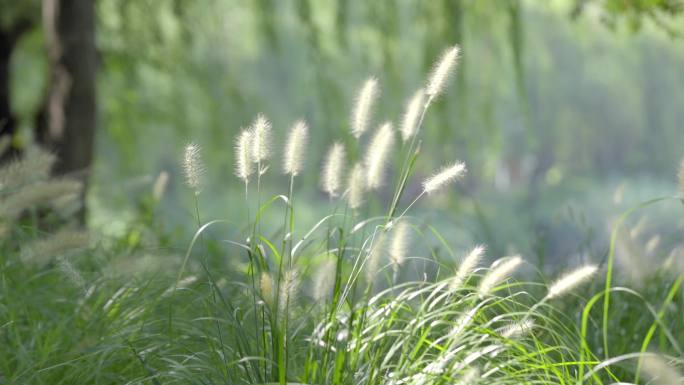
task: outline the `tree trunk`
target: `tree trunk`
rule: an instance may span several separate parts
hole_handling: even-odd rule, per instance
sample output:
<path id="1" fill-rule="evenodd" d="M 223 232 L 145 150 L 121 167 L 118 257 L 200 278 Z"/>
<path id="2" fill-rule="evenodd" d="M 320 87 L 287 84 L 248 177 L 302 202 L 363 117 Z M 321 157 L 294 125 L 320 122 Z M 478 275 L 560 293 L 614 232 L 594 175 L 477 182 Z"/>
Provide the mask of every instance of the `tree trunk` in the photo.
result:
<path id="1" fill-rule="evenodd" d="M 37 126 L 37 141 L 55 152 L 58 157 L 58 162 L 53 173 L 59 175 L 68 174 L 80 177 L 87 182 L 93 155 L 94 137 L 96 118 L 96 65 L 94 0 L 43 0 L 43 16 L 50 73 L 50 87 L 45 105 L 44 121 Z"/>
<path id="2" fill-rule="evenodd" d="M 0 29 L 0 140 L 4 141 L 10 139 L 16 133 L 16 119 L 12 113 L 10 97 L 10 62 L 12 53 L 18 40 L 25 32 L 29 30 L 32 24 L 29 20 L 23 19 L 18 21 L 8 29 Z M 11 147 L 6 151 L 0 147 L 0 163 L 15 155 L 17 151 Z"/>

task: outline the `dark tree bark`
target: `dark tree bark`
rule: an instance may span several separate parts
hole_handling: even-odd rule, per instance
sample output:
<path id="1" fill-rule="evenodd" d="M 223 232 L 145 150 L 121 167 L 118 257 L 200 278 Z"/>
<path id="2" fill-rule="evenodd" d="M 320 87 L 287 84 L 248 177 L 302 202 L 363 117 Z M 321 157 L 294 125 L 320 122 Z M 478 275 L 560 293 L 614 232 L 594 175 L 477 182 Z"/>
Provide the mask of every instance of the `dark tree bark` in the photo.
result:
<path id="1" fill-rule="evenodd" d="M 10 64 L 11 56 L 16 45 L 21 36 L 31 28 L 32 24 L 29 20 L 19 20 L 7 29 L 0 29 L 0 139 L 4 140 L 13 136 L 16 131 L 16 119 L 13 113 L 10 98 Z M 10 157 L 16 155 L 16 150 L 11 148 L 0 155 L 0 161 L 6 160 Z"/>
<path id="2" fill-rule="evenodd" d="M 50 73 L 50 85 L 43 113 L 43 122 L 37 125 L 37 138 L 40 143 L 56 153 L 59 159 L 53 174 L 68 174 L 81 177 L 86 183 L 92 161 L 96 118 L 96 61 L 94 0 L 43 0 L 43 16 Z"/>
<path id="3" fill-rule="evenodd" d="M 96 104 L 95 86 L 96 64 L 94 12 L 94 0 L 44 0 L 43 8 L 47 48 L 50 71 L 50 86 L 45 107 L 45 124 L 39 128 L 38 137 L 39 142 L 55 151 L 59 159 L 55 174 L 75 173 L 87 173 L 92 161 L 94 135 L 96 119 Z"/>

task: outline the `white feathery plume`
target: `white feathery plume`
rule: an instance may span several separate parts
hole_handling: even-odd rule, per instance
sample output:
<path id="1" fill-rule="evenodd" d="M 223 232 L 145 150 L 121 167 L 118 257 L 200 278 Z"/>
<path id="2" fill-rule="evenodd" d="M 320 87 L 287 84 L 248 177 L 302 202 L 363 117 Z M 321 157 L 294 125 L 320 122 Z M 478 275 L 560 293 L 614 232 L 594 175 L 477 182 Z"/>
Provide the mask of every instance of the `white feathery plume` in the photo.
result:
<path id="1" fill-rule="evenodd" d="M 186 185 L 192 189 L 197 196 L 201 191 L 201 179 L 205 170 L 201 158 L 201 150 L 200 146 L 194 143 L 189 143 L 185 148 L 183 160 L 183 169 L 185 177 Z"/>
<path id="2" fill-rule="evenodd" d="M 306 122 L 302 120 L 298 120 L 293 126 L 286 144 L 283 166 L 285 174 L 288 174 L 294 176 L 298 175 L 302 170 L 305 152 L 308 141 L 308 128 Z"/>
<path id="3" fill-rule="evenodd" d="M 430 194 L 440 189 L 449 183 L 463 176 L 466 171 L 466 167 L 464 163 L 459 161 L 457 161 L 452 164 L 443 168 L 436 174 L 426 179 L 423 183 L 424 192 Z"/>
<path id="4" fill-rule="evenodd" d="M 534 321 L 527 319 L 520 322 L 516 322 L 503 328 L 499 334 L 503 337 L 507 339 L 515 339 L 520 337 L 527 333 L 534 328 Z"/>
<path id="5" fill-rule="evenodd" d="M 671 385 L 684 384 L 684 376 L 676 369 L 668 364 L 666 360 L 662 357 L 648 354 L 643 359 L 643 370 L 652 381 L 651 383 L 655 385 Z"/>
<path id="6" fill-rule="evenodd" d="M 352 210 L 356 210 L 362 205 L 364 201 L 365 183 L 365 175 L 364 170 L 362 164 L 357 163 L 353 168 L 349 176 L 347 197 L 347 201 L 349 206 Z"/>
<path id="7" fill-rule="evenodd" d="M 313 290 L 314 298 L 319 302 L 324 303 L 329 298 L 335 281 L 336 261 L 331 254 L 317 269 L 314 279 Z"/>
<path id="8" fill-rule="evenodd" d="M 390 122 L 385 122 L 379 127 L 368 146 L 365 159 L 365 163 L 367 176 L 366 185 L 369 190 L 374 190 L 379 188 L 382 184 L 384 169 L 394 143 L 394 133 Z"/>
<path id="9" fill-rule="evenodd" d="M 458 46 L 454 46 L 445 50 L 437 63 L 433 69 L 429 78 L 426 88 L 426 95 L 431 99 L 437 97 L 443 90 L 450 77 L 450 76 L 454 69 L 458 60 L 460 50 Z"/>
<path id="10" fill-rule="evenodd" d="M 387 233 L 383 232 L 376 236 L 374 243 L 371 248 L 368 254 L 366 269 L 366 273 L 367 281 L 369 284 L 373 282 L 376 275 L 380 266 L 381 261 L 385 247 L 385 242 L 386 234 Z"/>
<path id="11" fill-rule="evenodd" d="M 162 171 L 155 180 L 152 191 L 152 195 L 155 201 L 160 201 L 163 197 L 166 191 L 170 177 L 169 173 L 166 171 Z"/>
<path id="12" fill-rule="evenodd" d="M 563 295 L 569 291 L 585 282 L 597 272 L 598 267 L 594 265 L 586 265 L 575 270 L 565 275 L 550 286 L 547 296 L 548 299 L 555 298 Z"/>
<path id="13" fill-rule="evenodd" d="M 464 373 L 460 380 L 455 384 L 458 385 L 475 385 L 480 378 L 480 372 L 478 368 L 475 368 L 471 367 Z"/>
<path id="14" fill-rule="evenodd" d="M 474 307 L 464 314 L 456 321 L 456 325 L 453 327 L 449 333 L 449 337 L 453 339 L 457 337 L 469 326 L 480 307 Z"/>
<path id="15" fill-rule="evenodd" d="M 83 187 L 83 183 L 77 180 L 63 179 L 54 179 L 26 185 L 4 199 L 0 203 L 0 217 L 15 218 L 25 210 L 32 207 L 44 205 L 48 205 L 55 206 L 59 204 L 61 199 L 66 198 L 70 199 L 82 193 Z"/>
<path id="16" fill-rule="evenodd" d="M 260 278 L 259 285 L 260 293 L 262 298 L 271 308 L 274 304 L 273 281 L 270 274 L 266 272 L 262 272 Z"/>
<path id="17" fill-rule="evenodd" d="M 258 114 L 251 128 L 252 138 L 251 154 L 253 163 L 260 163 L 266 160 L 268 160 L 271 154 L 271 122 L 262 114 Z M 258 172 L 262 172 L 262 170 L 258 170 Z"/>
<path id="18" fill-rule="evenodd" d="M 280 313 L 283 314 L 287 311 L 288 307 L 293 306 L 294 301 L 296 297 L 297 292 L 299 288 L 299 273 L 295 270 L 286 270 L 280 282 L 279 295 L 279 304 L 278 304 Z"/>
<path id="19" fill-rule="evenodd" d="M 459 288 L 475 269 L 482 258 L 486 249 L 484 245 L 477 245 L 471 250 L 460 265 L 455 275 L 452 279 L 450 283 L 450 288 L 453 290 Z"/>
<path id="20" fill-rule="evenodd" d="M 498 260 L 492 265 L 492 268 L 486 276 L 482 280 L 478 289 L 480 297 L 483 297 L 491 293 L 492 289 L 501 282 L 507 279 L 517 268 L 522 262 L 522 258 L 518 255 Z"/>
<path id="21" fill-rule="evenodd" d="M 376 78 L 370 77 L 365 82 L 358 94 L 352 115 L 352 125 L 351 130 L 354 137 L 359 138 L 367 129 L 372 108 L 378 93 L 378 82 Z"/>
<path id="22" fill-rule="evenodd" d="M 0 170 L 0 191 L 12 191 L 33 182 L 48 178 L 51 170 L 57 159 L 55 155 L 37 146 L 31 146 L 26 149 L 24 157 L 13 160 L 3 166 Z M 9 136 L 3 136 L 1 140 L 12 138 Z"/>
<path id="23" fill-rule="evenodd" d="M 248 183 L 249 177 L 253 172 L 251 157 L 252 145 L 252 131 L 247 129 L 242 129 L 235 142 L 235 175 L 246 183 Z"/>
<path id="24" fill-rule="evenodd" d="M 398 270 L 400 266 L 404 263 L 410 242 L 410 233 L 408 224 L 404 220 L 400 220 L 395 226 L 393 230 L 392 239 L 389 250 L 390 259 L 395 270 Z"/>
<path id="25" fill-rule="evenodd" d="M 90 244 L 90 235 L 88 232 L 79 230 L 62 230 L 45 238 L 34 241 L 21 248 L 21 258 L 24 262 L 29 263 L 43 264 L 49 262 L 52 258 L 60 256 L 67 253 L 87 248 Z"/>
<path id="26" fill-rule="evenodd" d="M 405 142 L 413 136 L 414 136 L 418 128 L 418 124 L 421 114 L 421 110 L 424 105 L 424 100 L 425 94 L 423 89 L 418 89 L 408 103 L 405 110 L 400 128 L 402 139 Z"/>
<path id="27" fill-rule="evenodd" d="M 332 198 L 338 195 L 341 185 L 341 180 L 345 162 L 346 160 L 346 152 L 343 144 L 339 142 L 335 142 L 330 148 L 323 166 L 322 179 L 322 190 L 328 194 Z"/>

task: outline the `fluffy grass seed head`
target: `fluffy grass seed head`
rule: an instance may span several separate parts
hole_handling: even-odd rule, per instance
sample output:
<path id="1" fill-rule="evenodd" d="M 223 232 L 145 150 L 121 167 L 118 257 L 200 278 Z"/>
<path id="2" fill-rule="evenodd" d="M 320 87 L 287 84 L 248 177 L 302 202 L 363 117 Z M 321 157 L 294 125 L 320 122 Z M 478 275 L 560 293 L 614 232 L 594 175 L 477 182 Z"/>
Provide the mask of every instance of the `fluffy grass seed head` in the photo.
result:
<path id="1" fill-rule="evenodd" d="M 261 113 L 257 115 L 251 127 L 252 139 L 251 152 L 252 162 L 259 163 L 269 159 L 271 154 L 271 139 L 272 133 L 271 122 Z M 261 172 L 263 171 L 259 170 L 257 171 Z"/>
<path id="2" fill-rule="evenodd" d="M 322 303 L 326 302 L 328 298 L 330 298 L 335 280 L 336 262 L 332 253 L 324 262 L 319 265 L 314 276 L 313 289 L 313 293 L 314 297 L 318 302 Z"/>
<path id="3" fill-rule="evenodd" d="M 480 378 L 480 371 L 478 368 L 472 367 L 468 369 L 465 372 L 456 384 L 457 385 L 475 385 L 478 381 Z"/>
<path id="4" fill-rule="evenodd" d="M 391 122 L 385 122 L 379 127 L 368 146 L 365 158 L 366 176 L 366 187 L 370 190 L 376 190 L 382 186 L 384 174 L 384 170 L 394 142 L 394 134 Z"/>
<path id="5" fill-rule="evenodd" d="M 296 269 L 286 270 L 280 282 L 279 295 L 279 311 L 281 314 L 285 314 L 289 307 L 293 306 L 299 289 L 299 275 Z"/>
<path id="6" fill-rule="evenodd" d="M 36 146 L 32 146 L 27 148 L 26 152 L 23 158 L 10 161 L 0 169 L 0 192 L 4 193 L 15 190 L 30 183 L 42 180 L 47 179 L 57 159 L 55 155 Z M 10 136 L 3 136 L 4 139 Z"/>
<path id="7" fill-rule="evenodd" d="M 460 50 L 458 46 L 453 46 L 444 51 L 440 59 L 436 64 L 431 73 L 428 80 L 425 91 L 427 96 L 431 99 L 436 97 L 442 93 L 458 61 Z"/>
<path id="8" fill-rule="evenodd" d="M 248 182 L 250 175 L 254 172 L 251 159 L 252 143 L 252 131 L 247 129 L 242 129 L 235 142 L 235 175 L 246 183 Z"/>
<path id="9" fill-rule="evenodd" d="M 308 141 L 308 125 L 302 120 L 298 120 L 292 128 L 285 147 L 285 151 L 283 163 L 283 169 L 285 174 L 296 176 L 302 171 L 306 149 Z"/>
<path id="10" fill-rule="evenodd" d="M 273 280 L 270 274 L 266 272 L 262 272 L 260 277 L 259 284 L 259 288 L 262 299 L 266 302 L 266 304 L 272 307 L 274 304 Z"/>
<path id="11" fill-rule="evenodd" d="M 63 179 L 51 179 L 53 180 L 44 181 L 27 185 L 21 188 L 4 199 L 0 201 L 0 217 L 15 218 L 25 210 L 37 206 L 50 205 L 54 207 L 58 205 L 63 198 L 71 199 L 77 197 L 81 194 L 83 187 L 83 183 L 77 180 Z"/>
<path id="12" fill-rule="evenodd" d="M 400 128 L 402 139 L 405 142 L 415 135 L 418 128 L 418 124 L 423 106 L 424 106 L 425 94 L 423 89 L 418 89 L 408 102 L 405 110 Z"/>
<path id="13" fill-rule="evenodd" d="M 371 112 L 379 91 L 378 82 L 376 78 L 370 76 L 365 82 L 358 94 L 352 114 L 351 129 L 353 136 L 358 139 L 368 128 Z"/>
<path id="14" fill-rule="evenodd" d="M 500 332 L 501 336 L 507 339 L 516 339 L 521 337 L 529 332 L 533 329 L 535 325 L 533 321 L 529 319 L 525 319 L 525 320 L 518 322 L 513 323 L 503 328 Z"/>
<path id="15" fill-rule="evenodd" d="M 650 355 L 645 356 L 643 360 L 643 369 L 646 374 L 652 381 L 651 383 L 655 385 L 671 385 L 684 384 L 684 375 L 676 369 L 668 364 L 666 360 L 662 357 L 648 354 Z"/>
<path id="16" fill-rule="evenodd" d="M 463 261 L 460 265 L 455 275 L 452 279 L 450 283 L 450 288 L 454 290 L 460 287 L 467 279 L 472 273 L 475 269 L 481 260 L 485 253 L 486 249 L 484 245 L 477 245 L 467 254 Z"/>
<path id="17" fill-rule="evenodd" d="M 364 201 L 365 183 L 365 174 L 363 166 L 360 162 L 354 165 L 348 179 L 348 184 L 347 201 L 349 206 L 352 210 L 356 210 L 361 207 Z"/>
<path id="18" fill-rule="evenodd" d="M 330 148 L 329 150 L 323 166 L 321 182 L 322 190 L 328 194 L 332 198 L 337 196 L 340 190 L 343 171 L 346 160 L 346 152 L 343 144 L 339 142 L 335 142 Z"/>
<path id="19" fill-rule="evenodd" d="M 592 277 L 597 272 L 598 268 L 596 265 L 586 265 L 566 274 L 551 285 L 548 291 L 547 298 L 555 298 L 565 294 L 574 288 L 582 284 Z"/>
<path id="20" fill-rule="evenodd" d="M 404 220 L 400 220 L 394 227 L 392 234 L 392 241 L 389 248 L 389 253 L 393 268 L 397 270 L 402 266 L 405 261 L 408 250 L 410 246 L 410 229 L 408 223 Z"/>
<path id="21" fill-rule="evenodd" d="M 161 171 L 153 184 L 152 195 L 155 202 L 159 202 L 164 196 L 166 192 L 170 178 L 170 174 L 166 171 Z"/>
<path id="22" fill-rule="evenodd" d="M 373 282 L 378 271 L 380 266 L 385 249 L 386 237 L 386 233 L 383 231 L 382 233 L 376 236 L 374 243 L 371 247 L 368 256 L 366 267 L 366 277 L 369 284 Z"/>
<path id="23" fill-rule="evenodd" d="M 58 257 L 71 252 L 87 248 L 90 244 L 90 235 L 88 232 L 79 230 L 62 230 L 45 238 L 34 241 L 21 248 L 21 259 L 26 263 L 32 263 L 42 265 L 48 262 L 53 258 Z"/>
<path id="24" fill-rule="evenodd" d="M 480 283 L 479 289 L 478 289 L 480 297 L 483 297 L 491 293 L 494 288 L 500 283 L 508 278 L 518 267 L 522 262 L 522 258 L 516 255 L 516 256 L 501 259 L 492 264 L 492 269 L 485 276 Z"/>
<path id="25" fill-rule="evenodd" d="M 188 143 L 185 148 L 183 160 L 183 168 L 186 185 L 192 189 L 197 196 L 201 191 L 201 180 L 205 171 L 201 158 L 201 147 L 194 143 Z"/>
<path id="26" fill-rule="evenodd" d="M 443 168 L 438 172 L 424 181 L 423 184 L 424 191 L 429 194 L 437 191 L 451 182 L 460 178 L 466 173 L 466 167 L 464 163 L 459 161 L 457 161 L 452 164 Z"/>

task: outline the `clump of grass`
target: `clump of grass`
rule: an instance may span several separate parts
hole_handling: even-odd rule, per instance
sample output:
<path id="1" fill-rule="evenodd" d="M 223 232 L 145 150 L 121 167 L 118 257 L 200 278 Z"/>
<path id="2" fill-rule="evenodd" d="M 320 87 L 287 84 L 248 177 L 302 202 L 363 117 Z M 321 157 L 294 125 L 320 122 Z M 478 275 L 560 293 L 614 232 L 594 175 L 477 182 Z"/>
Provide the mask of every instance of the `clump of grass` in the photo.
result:
<path id="1" fill-rule="evenodd" d="M 484 269 L 486 245 L 474 245 L 453 270 L 424 246 L 419 216 L 409 216 L 419 201 L 444 193 L 466 173 L 465 162 L 449 159 L 446 167 L 424 180 L 413 197 L 404 197 L 420 163 L 419 140 L 424 118 L 429 108 L 446 89 L 459 57 L 458 46 L 446 49 L 424 86 L 409 99 L 399 128 L 405 145 L 395 152 L 392 122 L 383 122 L 369 139 L 362 136 L 371 126 L 371 112 L 380 92 L 377 79 L 370 78 L 360 90 L 346 134 L 355 138 L 332 143 L 322 166 L 320 186 L 331 208 L 312 228 L 300 228 L 297 213 L 304 201 L 296 200 L 295 180 L 307 167 L 309 129 L 304 121 L 296 121 L 290 130 L 279 169 L 290 178 L 284 192 L 267 198 L 261 184 L 274 158 L 273 129 L 263 113 L 235 138 L 235 175 L 245 186 L 246 218 L 203 221 L 198 202 L 204 182 L 200 146 L 188 144 L 183 155 L 184 176 L 194 198 L 197 230 L 173 278 L 162 275 L 124 280 L 106 275 L 102 257 L 92 257 L 89 275 L 82 273 L 78 260 L 58 258 L 58 264 L 22 262 L 32 260 L 46 261 L 88 244 L 89 237 L 66 229 L 48 238 L 33 233 L 21 247 L 5 241 L 1 274 L 0 338 L 9 347 L 0 351 L 0 382 L 49 384 L 62 382 L 154 384 L 178 383 L 431 385 L 435 384 L 606 384 L 649 379 L 669 384 L 682 379 L 676 367 L 684 363 L 681 359 L 646 352 L 657 334 L 660 349 L 681 353 L 673 322 L 668 322 L 668 309 L 676 305 L 683 276 L 668 284 L 660 309 L 646 303 L 650 319 L 634 325 L 648 329 L 635 354 L 623 348 L 615 357 L 600 349 L 608 331 L 594 305 L 602 300 L 609 311 L 609 293 L 637 295 L 633 290 L 611 286 L 611 253 L 605 265 L 583 265 L 546 285 L 513 279 L 526 260 L 521 256 L 502 257 Z M 36 183 L 48 183 L 43 164 L 54 160 L 43 154 L 36 162 L 36 177 L 18 178 L 26 182 L 1 191 L 3 199 Z M 206 233 L 213 227 L 240 222 L 237 238 L 219 241 L 231 247 L 229 255 Z M 581 295 L 599 270 L 606 271 L 606 289 L 585 301 Z M 386 179 L 393 155 L 400 157 L 394 186 Z M 18 180 L 8 177 L 31 162 L 0 170 L 0 181 Z M 283 216 L 282 226 L 263 220 L 267 210 Z M 40 301 L 31 297 L 47 290 L 36 286 L 41 276 L 51 287 Z M 21 215 L 12 214 L 3 220 L 18 221 Z M 46 194 L 47 204 L 58 194 Z M 17 280 L 17 271 L 30 278 Z"/>

